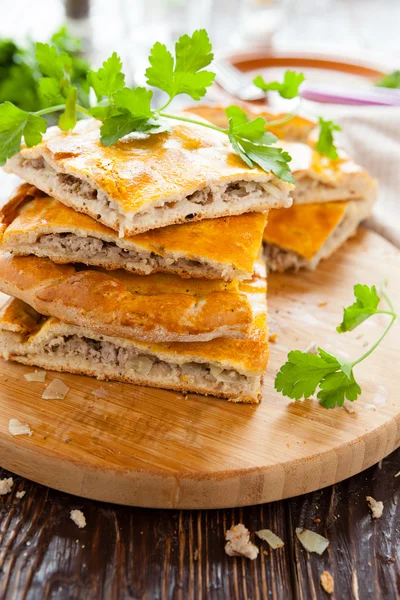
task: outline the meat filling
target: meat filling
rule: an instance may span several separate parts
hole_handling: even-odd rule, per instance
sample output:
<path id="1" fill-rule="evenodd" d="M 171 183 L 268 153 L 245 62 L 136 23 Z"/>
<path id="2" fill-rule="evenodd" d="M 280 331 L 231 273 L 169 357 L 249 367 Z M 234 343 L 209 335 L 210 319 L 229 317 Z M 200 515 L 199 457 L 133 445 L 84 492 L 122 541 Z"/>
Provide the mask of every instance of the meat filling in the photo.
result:
<path id="1" fill-rule="evenodd" d="M 71 194 L 79 194 L 80 196 L 90 200 L 98 199 L 99 195 L 101 191 L 95 189 L 89 183 L 69 174 L 63 173 L 57 173 L 57 182 L 64 192 Z M 225 202 L 229 202 L 233 195 L 237 198 L 243 198 L 250 195 L 260 195 L 265 193 L 264 188 L 258 183 L 250 181 L 240 181 L 229 185 L 221 192 L 220 190 L 221 199 Z M 195 204 L 204 205 L 211 203 L 215 200 L 215 191 L 208 186 L 188 196 L 187 200 Z M 22 160 L 22 168 L 31 168 L 35 170 L 53 170 L 46 162 L 43 158 Z"/>
<path id="2" fill-rule="evenodd" d="M 242 390 L 250 388 L 254 378 L 248 378 L 234 370 L 223 369 L 215 365 L 191 362 L 180 364 L 166 362 L 148 354 L 142 354 L 135 348 L 119 347 L 108 341 L 100 341 L 76 335 L 57 336 L 44 346 L 44 352 L 63 359 L 86 361 L 90 367 L 96 366 L 98 370 L 107 376 L 107 369 L 129 376 L 130 374 L 138 379 L 142 378 L 153 382 L 160 381 L 165 385 L 176 383 L 186 383 L 200 386 L 205 382 L 216 384 L 219 391 L 230 391 L 238 389 Z"/>
<path id="3" fill-rule="evenodd" d="M 215 278 L 232 276 L 232 268 L 228 266 L 217 269 L 210 265 L 196 260 L 181 258 L 164 257 L 152 252 L 145 252 L 125 249 L 118 246 L 114 243 L 105 241 L 90 236 L 86 237 L 81 237 L 68 233 L 42 235 L 38 241 L 40 247 L 45 253 L 49 253 L 54 260 L 54 253 L 58 257 L 67 258 L 72 262 L 81 262 L 91 265 L 104 265 L 110 268 L 121 268 L 146 274 L 165 269 L 172 272 L 185 272 L 202 277 Z"/>
<path id="4" fill-rule="evenodd" d="M 96 188 L 91 181 L 85 181 L 72 175 L 59 172 L 47 163 L 45 158 L 25 159 L 20 155 L 18 165 L 15 165 L 13 172 L 20 175 L 50 195 L 54 196 L 97 219 L 112 228 L 120 231 L 122 236 L 128 233 L 134 233 L 173 223 L 179 223 L 189 220 L 215 216 L 226 213 L 228 204 L 232 214 L 237 214 L 237 205 L 240 204 L 241 211 L 252 210 L 261 210 L 265 205 L 266 198 L 270 199 L 270 207 L 291 205 L 285 184 L 279 181 L 261 183 L 252 181 L 241 181 L 230 183 L 219 182 L 211 184 L 183 198 L 169 200 L 161 199 L 156 203 L 144 204 L 142 208 L 134 213 L 124 212 L 104 190 Z"/>
<path id="5" fill-rule="evenodd" d="M 296 271 L 309 265 L 308 261 L 295 252 L 287 250 L 273 244 L 267 244 L 265 247 L 265 255 L 268 267 L 271 271 L 282 272 L 289 270 Z"/>

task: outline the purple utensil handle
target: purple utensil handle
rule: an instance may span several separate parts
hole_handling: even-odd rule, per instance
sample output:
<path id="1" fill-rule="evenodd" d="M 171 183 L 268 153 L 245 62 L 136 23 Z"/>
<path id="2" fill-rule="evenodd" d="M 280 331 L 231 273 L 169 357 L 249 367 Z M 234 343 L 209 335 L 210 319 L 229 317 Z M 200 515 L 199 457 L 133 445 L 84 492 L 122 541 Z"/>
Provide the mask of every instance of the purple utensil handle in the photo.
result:
<path id="1" fill-rule="evenodd" d="M 400 106 L 400 90 L 378 89 L 364 89 L 356 90 L 342 87 L 319 84 L 314 84 L 306 82 L 301 86 L 300 93 L 301 97 L 315 102 L 337 104 L 374 106 L 372 105 L 387 106 Z"/>

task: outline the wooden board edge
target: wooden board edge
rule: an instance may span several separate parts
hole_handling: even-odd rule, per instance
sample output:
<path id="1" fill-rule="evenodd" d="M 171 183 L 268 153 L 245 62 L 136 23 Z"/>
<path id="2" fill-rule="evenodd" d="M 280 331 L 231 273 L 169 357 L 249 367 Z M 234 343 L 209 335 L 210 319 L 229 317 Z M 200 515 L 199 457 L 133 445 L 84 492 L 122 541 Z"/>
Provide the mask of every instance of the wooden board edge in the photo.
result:
<path id="1" fill-rule="evenodd" d="M 307 459 L 301 458 L 282 464 L 234 472 L 195 476 L 189 473 L 179 475 L 180 483 L 175 476 L 153 472 L 95 469 L 85 464 L 85 475 L 79 462 L 64 459 L 57 454 L 45 451 L 40 453 L 30 452 L 31 459 L 27 468 L 27 445 L 21 445 L 16 441 L 12 456 L 0 439 L 1 466 L 11 472 L 40 484 L 77 496 L 111 503 L 141 507 L 167 509 L 210 509 L 240 507 L 276 501 L 314 491 L 332 485 L 359 473 L 380 461 L 400 446 L 400 413 L 389 421 L 359 438 L 351 441 L 337 449 L 330 450 Z"/>

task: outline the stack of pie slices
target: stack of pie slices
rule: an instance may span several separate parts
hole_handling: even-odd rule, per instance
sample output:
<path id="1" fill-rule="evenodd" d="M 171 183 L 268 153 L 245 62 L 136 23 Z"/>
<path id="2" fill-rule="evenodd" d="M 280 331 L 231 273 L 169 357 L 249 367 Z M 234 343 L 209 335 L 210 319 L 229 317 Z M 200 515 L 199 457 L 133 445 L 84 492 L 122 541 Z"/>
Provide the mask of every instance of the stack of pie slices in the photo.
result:
<path id="1" fill-rule="evenodd" d="M 232 151 L 226 135 L 195 124 L 178 124 L 168 132 L 152 136 L 128 136 L 108 148 L 100 143 L 98 121 L 85 120 L 69 133 L 50 128 L 40 144 L 32 148 L 24 148 L 6 164 L 5 170 L 26 180 L 0 210 L 0 290 L 11 297 L 0 311 L 0 352 L 2 357 L 51 370 L 71 372 L 156 387 L 210 394 L 234 401 L 259 402 L 263 375 L 268 361 L 265 259 L 259 257 L 269 210 L 288 207 L 293 186 L 260 169 L 251 169 Z"/>
<path id="2" fill-rule="evenodd" d="M 322 259 L 328 258 L 350 237 L 355 234 L 360 223 L 370 216 L 377 194 L 376 181 L 344 152 L 340 149 L 338 159 L 332 160 L 318 153 L 315 148 L 315 123 L 300 117 L 296 117 L 279 126 L 270 129 L 279 139 L 279 146 L 288 152 L 292 158 L 290 166 L 295 182 L 295 187 L 292 193 L 293 205 L 288 209 L 274 209 L 270 211 L 267 226 L 264 233 L 265 255 L 270 271 L 296 271 L 302 268 L 315 269 Z M 222 127 L 227 127 L 227 122 L 224 107 L 216 106 L 198 105 L 192 109 L 198 115 Z M 253 116 L 262 115 L 268 120 L 276 119 L 277 115 L 253 111 Z M 250 108 L 246 107 L 247 114 Z"/>

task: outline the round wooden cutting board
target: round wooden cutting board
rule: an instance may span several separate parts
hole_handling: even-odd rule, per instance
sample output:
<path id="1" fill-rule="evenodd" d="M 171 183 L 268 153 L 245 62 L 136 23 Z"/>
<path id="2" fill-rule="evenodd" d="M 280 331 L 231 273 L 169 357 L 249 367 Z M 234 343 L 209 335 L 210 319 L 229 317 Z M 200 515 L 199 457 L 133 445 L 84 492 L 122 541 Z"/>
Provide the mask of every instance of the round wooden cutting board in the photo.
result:
<path id="1" fill-rule="evenodd" d="M 377 462 L 399 446 L 400 405 L 399 382 L 399 328 L 397 324 L 376 352 L 356 368 L 356 377 L 363 390 L 362 397 L 352 405 L 355 412 L 351 414 L 343 408 L 325 409 L 314 400 L 291 402 L 273 390 L 275 372 L 283 364 L 290 349 L 304 349 L 314 340 L 326 350 L 353 357 L 360 356 L 379 335 L 388 320 L 385 316 L 373 317 L 355 332 L 339 335 L 334 331 L 342 316 L 342 307 L 352 302 L 354 283 L 379 284 L 385 276 L 389 277 L 389 294 L 400 307 L 400 253 L 377 234 L 363 230 L 315 272 L 269 276 L 269 316 L 271 332 L 278 333 L 276 342 L 271 344 L 271 356 L 265 380 L 263 402 L 258 405 L 240 405 L 208 397 L 181 394 L 117 383 L 103 383 L 87 377 L 48 373 L 46 383 L 29 383 L 22 376 L 33 368 L 0 361 L 0 465 L 11 471 L 45 485 L 88 498 L 130 505 L 165 508 L 209 508 L 248 505 L 276 500 L 308 492 L 337 482 L 355 474 Z M 55 377 L 62 379 L 71 389 L 64 400 L 41 400 L 42 389 Z M 34 435 L 13 437 L 8 433 L 8 423 L 12 417 L 30 425 Z M 99 387 L 106 391 L 101 398 L 92 394 Z"/>

